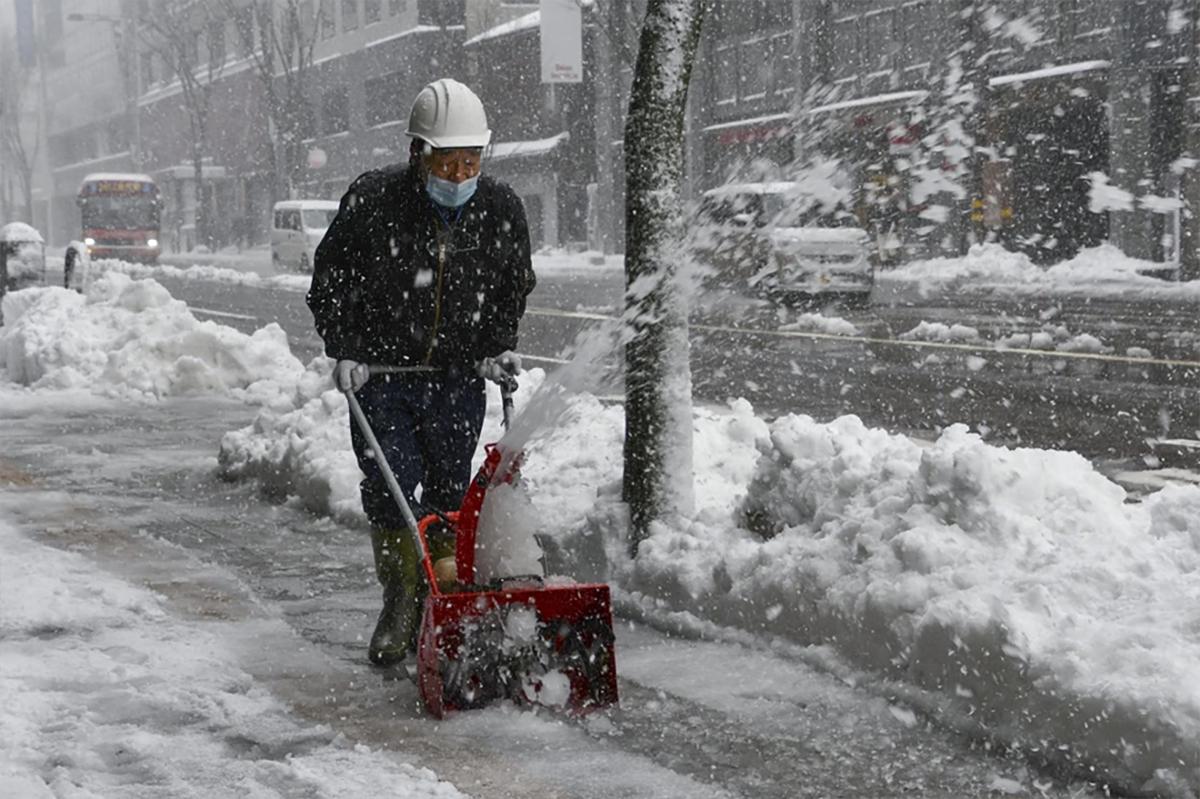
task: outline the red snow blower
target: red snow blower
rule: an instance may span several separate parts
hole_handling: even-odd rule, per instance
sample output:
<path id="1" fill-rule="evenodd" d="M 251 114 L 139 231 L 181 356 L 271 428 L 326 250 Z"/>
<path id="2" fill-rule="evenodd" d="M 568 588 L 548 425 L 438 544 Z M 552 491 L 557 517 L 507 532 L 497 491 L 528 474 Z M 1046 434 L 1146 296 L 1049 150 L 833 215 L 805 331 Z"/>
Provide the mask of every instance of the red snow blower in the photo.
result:
<path id="1" fill-rule="evenodd" d="M 512 576 L 477 585 L 475 568 L 476 532 L 488 488 L 516 480 L 521 454 L 508 458 L 499 444 L 487 444 L 485 460 L 470 485 L 458 512 L 430 515 L 417 521 L 352 391 L 346 391 L 349 406 L 394 497 L 415 537 L 429 591 L 425 600 L 417 650 L 417 683 L 424 706 L 437 719 L 452 711 L 479 708 L 499 699 L 565 709 L 578 715 L 618 702 L 612 617 L 609 589 L 605 584 L 549 584 L 540 576 Z M 444 590 L 436 577 L 426 533 L 432 525 L 447 525 L 455 535 L 456 590 Z M 505 430 L 509 426 L 515 380 L 510 377 L 501 383 Z M 370 366 L 371 374 L 410 370 L 406 368 Z"/>

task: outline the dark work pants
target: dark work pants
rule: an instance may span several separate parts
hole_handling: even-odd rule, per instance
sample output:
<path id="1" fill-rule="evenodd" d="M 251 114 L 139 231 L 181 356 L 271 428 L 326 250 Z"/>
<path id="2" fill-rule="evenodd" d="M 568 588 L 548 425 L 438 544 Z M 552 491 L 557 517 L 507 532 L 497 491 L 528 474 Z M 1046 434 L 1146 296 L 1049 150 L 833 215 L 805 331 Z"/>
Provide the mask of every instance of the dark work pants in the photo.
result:
<path id="1" fill-rule="evenodd" d="M 430 511 L 457 511 L 471 477 L 471 460 L 479 438 L 487 403 L 483 379 L 471 373 L 454 373 L 382 375 L 373 377 L 355 394 L 406 497 L 412 505 L 417 484 L 422 486 L 421 502 L 412 506 L 417 520 Z M 351 418 L 352 444 L 365 479 L 361 483 L 362 504 L 370 523 L 377 528 L 399 530 L 408 526 L 360 432 Z"/>

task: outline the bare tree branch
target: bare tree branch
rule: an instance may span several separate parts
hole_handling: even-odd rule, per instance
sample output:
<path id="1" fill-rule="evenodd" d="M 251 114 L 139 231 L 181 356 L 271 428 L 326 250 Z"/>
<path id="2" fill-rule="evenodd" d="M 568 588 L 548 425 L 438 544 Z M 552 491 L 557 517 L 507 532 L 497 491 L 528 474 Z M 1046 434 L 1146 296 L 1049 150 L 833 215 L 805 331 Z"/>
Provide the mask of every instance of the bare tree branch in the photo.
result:
<path id="1" fill-rule="evenodd" d="M 26 102 L 32 82 L 30 71 L 22 68 L 9 42 L 0 40 L 0 95 L 0 162 L 3 166 L 2 173 L 10 169 L 15 173 L 22 197 L 22 220 L 32 223 L 33 205 L 32 197 L 34 165 L 39 154 L 41 137 L 41 121 L 37 114 L 26 114 Z M 26 133 L 31 134 L 32 144 L 26 145 Z M 32 120 L 32 130 L 24 124 L 26 120 Z"/>
<path id="2" fill-rule="evenodd" d="M 266 100 L 266 111 L 276 134 L 271 143 L 274 165 L 276 198 L 290 196 L 301 162 L 301 142 L 304 137 L 307 114 L 306 75 L 312 64 L 316 41 L 324 10 L 319 7 L 310 19 L 306 19 L 298 0 L 230 0 L 221 0 L 221 8 L 236 21 L 234 27 L 242 48 L 252 61 Z"/>
<path id="3" fill-rule="evenodd" d="M 223 42 L 224 17 L 209 3 L 192 0 L 171 0 L 156 7 L 155 13 L 137 18 L 135 33 L 142 47 L 158 56 L 173 72 L 179 84 L 189 118 L 191 159 L 193 167 L 197 216 L 196 222 L 197 234 L 203 238 L 210 234 L 205 203 L 203 161 L 208 148 L 208 125 L 212 102 L 213 89 L 223 72 L 228 59 Z M 213 33 L 219 28 L 222 32 L 220 49 Z M 203 38 L 206 52 L 201 64 L 201 43 Z"/>

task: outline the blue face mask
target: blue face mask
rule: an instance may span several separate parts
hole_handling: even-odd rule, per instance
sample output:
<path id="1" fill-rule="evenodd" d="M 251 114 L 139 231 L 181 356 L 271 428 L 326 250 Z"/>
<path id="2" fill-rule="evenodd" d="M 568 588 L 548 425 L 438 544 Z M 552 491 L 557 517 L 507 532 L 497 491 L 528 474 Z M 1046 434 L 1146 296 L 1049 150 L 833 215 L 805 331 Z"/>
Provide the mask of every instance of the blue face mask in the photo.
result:
<path id="1" fill-rule="evenodd" d="M 472 197 L 476 190 L 478 182 L 478 176 L 471 177 L 460 183 L 455 182 L 430 175 L 427 180 L 426 190 L 431 199 L 438 204 L 447 208 L 457 208 L 465 204 Z"/>

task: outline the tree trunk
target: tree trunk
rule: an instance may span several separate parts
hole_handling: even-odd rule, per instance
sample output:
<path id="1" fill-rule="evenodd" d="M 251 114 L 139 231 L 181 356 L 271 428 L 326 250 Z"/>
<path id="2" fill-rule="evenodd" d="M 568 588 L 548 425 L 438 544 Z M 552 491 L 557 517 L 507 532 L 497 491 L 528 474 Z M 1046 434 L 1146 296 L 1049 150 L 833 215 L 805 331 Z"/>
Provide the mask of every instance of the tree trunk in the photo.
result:
<path id="1" fill-rule="evenodd" d="M 649 535 L 652 522 L 674 514 L 690 512 L 692 504 L 692 425 L 691 386 L 686 304 L 676 280 L 681 226 L 681 182 L 685 159 L 683 132 L 688 85 L 706 0 L 649 0 L 641 37 L 625 133 L 626 183 L 626 316 L 632 329 L 626 348 L 626 435 L 624 453 L 623 498 L 631 510 L 631 551 L 635 556 L 639 543 Z"/>
<path id="2" fill-rule="evenodd" d="M 203 148 L 198 140 L 193 142 L 192 153 L 192 159 L 194 182 L 195 212 L 194 217 L 194 232 L 196 245 L 204 243 L 207 236 L 207 210 L 205 206 L 203 171 Z"/>

